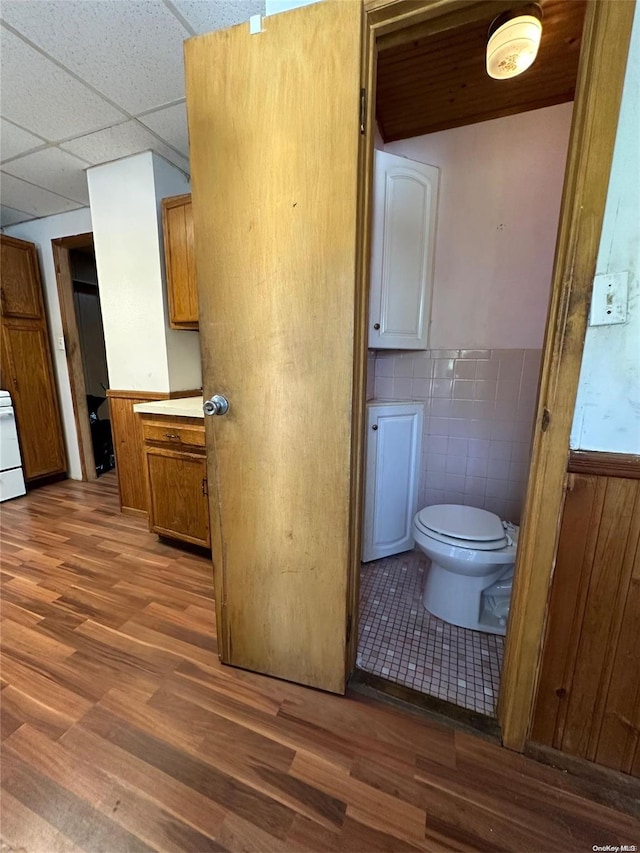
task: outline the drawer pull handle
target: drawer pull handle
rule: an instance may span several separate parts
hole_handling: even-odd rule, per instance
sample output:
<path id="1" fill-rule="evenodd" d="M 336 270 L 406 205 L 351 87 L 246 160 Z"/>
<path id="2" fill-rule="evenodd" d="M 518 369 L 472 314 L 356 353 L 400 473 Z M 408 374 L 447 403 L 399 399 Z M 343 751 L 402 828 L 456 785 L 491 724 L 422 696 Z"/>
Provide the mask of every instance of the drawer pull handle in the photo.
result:
<path id="1" fill-rule="evenodd" d="M 169 433 L 165 433 L 164 435 L 166 439 L 181 441 L 181 438 L 179 434 Z"/>

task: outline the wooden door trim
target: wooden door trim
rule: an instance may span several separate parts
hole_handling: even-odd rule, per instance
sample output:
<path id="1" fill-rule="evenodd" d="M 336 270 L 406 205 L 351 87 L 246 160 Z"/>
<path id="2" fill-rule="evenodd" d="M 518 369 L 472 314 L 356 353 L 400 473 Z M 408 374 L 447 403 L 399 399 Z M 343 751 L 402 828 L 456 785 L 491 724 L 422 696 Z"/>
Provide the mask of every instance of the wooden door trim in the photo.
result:
<path id="1" fill-rule="evenodd" d="M 87 233 L 52 240 L 52 246 L 65 347 L 65 351 L 79 451 L 83 481 L 92 481 L 97 479 L 89 419 L 86 388 L 80 340 L 74 301 L 73 284 L 70 262 L 70 253 L 72 249 L 93 247 L 93 233 Z"/>
<path id="2" fill-rule="evenodd" d="M 586 11 L 572 127 L 563 194 L 542 367 L 531 464 L 512 600 L 513 615 L 507 635 L 499 707 L 504 744 L 522 752 L 531 729 L 542 656 L 544 633 L 560 523 L 569 444 L 585 339 L 589 307 L 603 222 L 635 3 L 600 3 L 590 0 Z M 617 44 L 614 53 L 607 46 Z"/>
<path id="3" fill-rule="evenodd" d="M 635 3 L 605 3 L 589 0 L 585 17 L 570 144 L 565 177 L 542 366 L 530 475 L 524 510 L 498 710 L 504 745 L 522 753 L 530 731 L 540 668 L 549 591 L 553 573 L 569 447 L 569 442 L 587 324 L 587 316 L 603 221 Z M 365 42 L 368 113 L 366 125 L 361 221 L 363 229 L 370 221 L 370 190 L 377 45 L 411 39 L 411 28 L 419 24 L 443 30 L 487 14 L 488 1 L 460 0 L 363 0 L 366 18 Z M 360 509 L 351 514 L 354 525 L 362 516 L 362 455 L 364 451 L 364 433 L 361 407 L 365 394 L 359 361 L 355 365 L 356 386 L 363 392 L 360 403 L 354 403 L 354 489 L 360 496 Z M 357 630 L 357 581 L 351 583 L 353 623 L 350 663 L 354 661 Z M 368 239 L 361 240 L 360 288 L 367 294 Z M 489 0 L 496 14 L 512 4 Z M 352 573 L 359 574 L 359 550 L 353 553 Z M 361 533 L 352 527 L 352 543 L 359 545 Z M 356 331 L 366 319 L 359 316 Z M 361 310 L 366 297 L 358 302 Z"/>

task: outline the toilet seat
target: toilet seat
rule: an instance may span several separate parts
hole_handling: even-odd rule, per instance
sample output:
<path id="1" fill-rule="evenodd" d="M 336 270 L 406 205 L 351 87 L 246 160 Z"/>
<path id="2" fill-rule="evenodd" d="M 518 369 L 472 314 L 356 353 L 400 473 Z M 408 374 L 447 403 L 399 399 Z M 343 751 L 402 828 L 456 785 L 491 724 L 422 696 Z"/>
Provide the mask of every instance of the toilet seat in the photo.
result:
<path id="1" fill-rule="evenodd" d="M 423 509 L 415 516 L 416 528 L 433 539 L 458 548 L 475 550 L 490 551 L 500 550 L 509 544 L 501 519 L 496 515 L 486 510 L 460 505 L 443 504 L 430 506 Z"/>

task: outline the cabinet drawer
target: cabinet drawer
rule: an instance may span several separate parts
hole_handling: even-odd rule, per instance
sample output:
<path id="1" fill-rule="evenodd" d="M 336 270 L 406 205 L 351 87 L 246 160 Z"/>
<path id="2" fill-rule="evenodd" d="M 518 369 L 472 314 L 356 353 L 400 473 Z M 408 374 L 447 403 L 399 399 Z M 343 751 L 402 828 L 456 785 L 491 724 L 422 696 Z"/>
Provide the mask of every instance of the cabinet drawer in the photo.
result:
<path id="1" fill-rule="evenodd" d="M 196 424 L 186 425 L 178 424 L 174 421 L 166 422 L 143 421 L 143 435 L 146 442 L 160 443 L 174 447 L 205 447 L 205 434 L 204 427 Z"/>

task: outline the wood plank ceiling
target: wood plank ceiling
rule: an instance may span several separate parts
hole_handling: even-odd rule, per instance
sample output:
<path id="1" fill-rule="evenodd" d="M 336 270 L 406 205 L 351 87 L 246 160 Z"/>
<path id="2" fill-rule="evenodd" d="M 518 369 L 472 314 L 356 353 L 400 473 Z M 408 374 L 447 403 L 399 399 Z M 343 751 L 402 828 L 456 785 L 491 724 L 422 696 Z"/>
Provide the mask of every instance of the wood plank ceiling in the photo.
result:
<path id="1" fill-rule="evenodd" d="M 494 14 L 488 10 L 486 19 L 471 22 L 455 30 L 429 34 L 427 25 L 416 26 L 412 40 L 399 44 L 393 39 L 379 44 L 377 79 L 377 119 L 380 132 L 385 142 L 408 138 L 522 112 L 573 100 L 577 73 L 586 0 L 542 0 L 543 18 L 542 39 L 536 63 L 523 74 L 510 80 L 495 80 L 486 75 L 485 54 L 488 30 Z"/>

